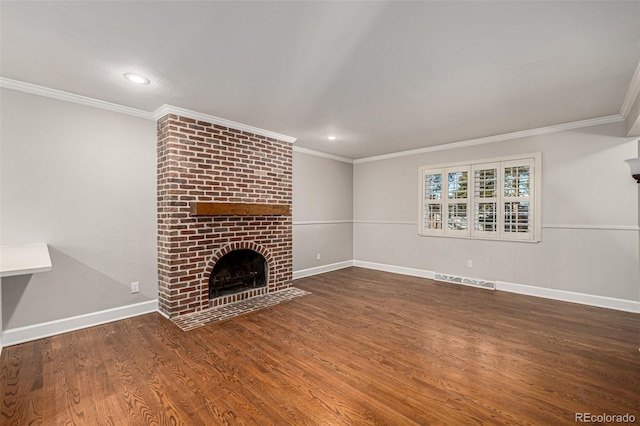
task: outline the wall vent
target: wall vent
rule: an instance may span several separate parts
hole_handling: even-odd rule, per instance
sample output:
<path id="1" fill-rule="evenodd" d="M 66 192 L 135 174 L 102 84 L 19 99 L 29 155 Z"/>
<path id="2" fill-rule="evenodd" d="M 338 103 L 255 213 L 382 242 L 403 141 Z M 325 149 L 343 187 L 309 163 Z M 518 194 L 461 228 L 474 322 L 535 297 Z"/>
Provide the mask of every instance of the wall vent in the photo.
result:
<path id="1" fill-rule="evenodd" d="M 453 283 L 471 286 L 481 288 L 492 290 L 495 290 L 495 281 L 490 281 L 478 279 L 456 276 L 439 273 L 435 273 L 435 280 L 438 281 Z"/>

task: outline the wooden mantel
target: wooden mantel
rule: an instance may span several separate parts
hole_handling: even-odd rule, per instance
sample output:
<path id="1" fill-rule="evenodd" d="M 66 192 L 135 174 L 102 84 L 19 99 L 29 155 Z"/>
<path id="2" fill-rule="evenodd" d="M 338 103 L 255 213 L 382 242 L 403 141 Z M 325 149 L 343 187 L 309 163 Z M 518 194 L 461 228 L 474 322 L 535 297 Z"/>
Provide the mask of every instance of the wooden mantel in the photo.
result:
<path id="1" fill-rule="evenodd" d="M 244 203 L 230 203 L 208 202 L 190 202 L 190 212 L 191 216 L 290 216 L 290 206 L 287 204 L 262 204 L 254 203 L 250 204 Z"/>

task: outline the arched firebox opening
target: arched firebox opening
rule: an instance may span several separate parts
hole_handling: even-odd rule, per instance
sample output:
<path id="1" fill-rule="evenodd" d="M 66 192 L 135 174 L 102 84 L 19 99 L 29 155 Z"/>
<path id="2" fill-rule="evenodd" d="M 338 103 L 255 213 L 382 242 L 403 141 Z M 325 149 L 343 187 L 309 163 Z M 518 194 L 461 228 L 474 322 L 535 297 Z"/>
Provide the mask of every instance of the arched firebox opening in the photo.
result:
<path id="1" fill-rule="evenodd" d="M 268 278 L 268 264 L 265 258 L 258 252 L 248 249 L 240 249 L 231 251 L 220 258 L 216 263 L 209 277 L 209 299 L 213 299 L 218 297 L 241 292 L 252 289 L 267 286 Z"/>

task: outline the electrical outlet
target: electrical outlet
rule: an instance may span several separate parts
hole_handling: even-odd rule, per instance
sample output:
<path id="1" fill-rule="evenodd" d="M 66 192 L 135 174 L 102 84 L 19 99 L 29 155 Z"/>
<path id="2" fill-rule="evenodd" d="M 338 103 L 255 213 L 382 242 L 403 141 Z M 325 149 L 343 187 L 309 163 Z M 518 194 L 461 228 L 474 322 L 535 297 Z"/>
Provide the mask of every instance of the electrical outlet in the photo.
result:
<path id="1" fill-rule="evenodd" d="M 318 261 L 322 258 L 321 257 L 320 253 L 317 253 L 316 258 L 317 262 Z"/>
<path id="2" fill-rule="evenodd" d="M 139 293 L 139 282 L 132 282 L 131 285 L 131 292 L 132 294 L 137 293 Z"/>
<path id="3" fill-rule="evenodd" d="M 473 265 L 472 260 L 468 260 L 467 262 L 467 266 L 468 268 L 472 268 Z"/>

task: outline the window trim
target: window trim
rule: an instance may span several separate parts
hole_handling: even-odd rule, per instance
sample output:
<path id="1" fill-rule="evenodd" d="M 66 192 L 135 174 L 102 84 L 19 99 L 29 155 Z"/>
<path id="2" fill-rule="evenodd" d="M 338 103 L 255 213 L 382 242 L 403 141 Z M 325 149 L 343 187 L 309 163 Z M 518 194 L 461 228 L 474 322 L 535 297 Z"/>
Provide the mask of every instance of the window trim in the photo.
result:
<path id="1" fill-rule="evenodd" d="M 419 217 L 418 226 L 418 235 L 427 237 L 432 236 L 438 237 L 520 242 L 541 242 L 541 182 L 542 156 L 540 151 L 526 154 L 475 160 L 471 161 L 431 165 L 419 167 L 418 180 L 419 201 L 418 210 Z M 506 167 L 526 163 L 530 164 L 530 177 L 529 188 L 531 196 L 527 200 L 530 207 L 529 214 L 533 216 L 529 225 L 531 230 L 525 233 L 508 232 L 504 230 L 504 204 L 510 200 L 515 201 L 504 195 L 504 171 Z M 475 231 L 475 208 L 478 201 L 483 199 L 475 197 L 475 170 L 484 167 L 497 166 L 498 181 L 496 197 L 497 232 Z M 448 172 L 455 170 L 468 170 L 467 224 L 466 231 L 448 230 L 448 209 L 449 201 L 455 204 L 456 200 L 448 200 Z M 442 174 L 441 198 L 435 203 L 441 205 L 442 229 L 426 229 L 424 225 L 425 200 L 425 181 L 423 177 L 427 174 Z"/>

